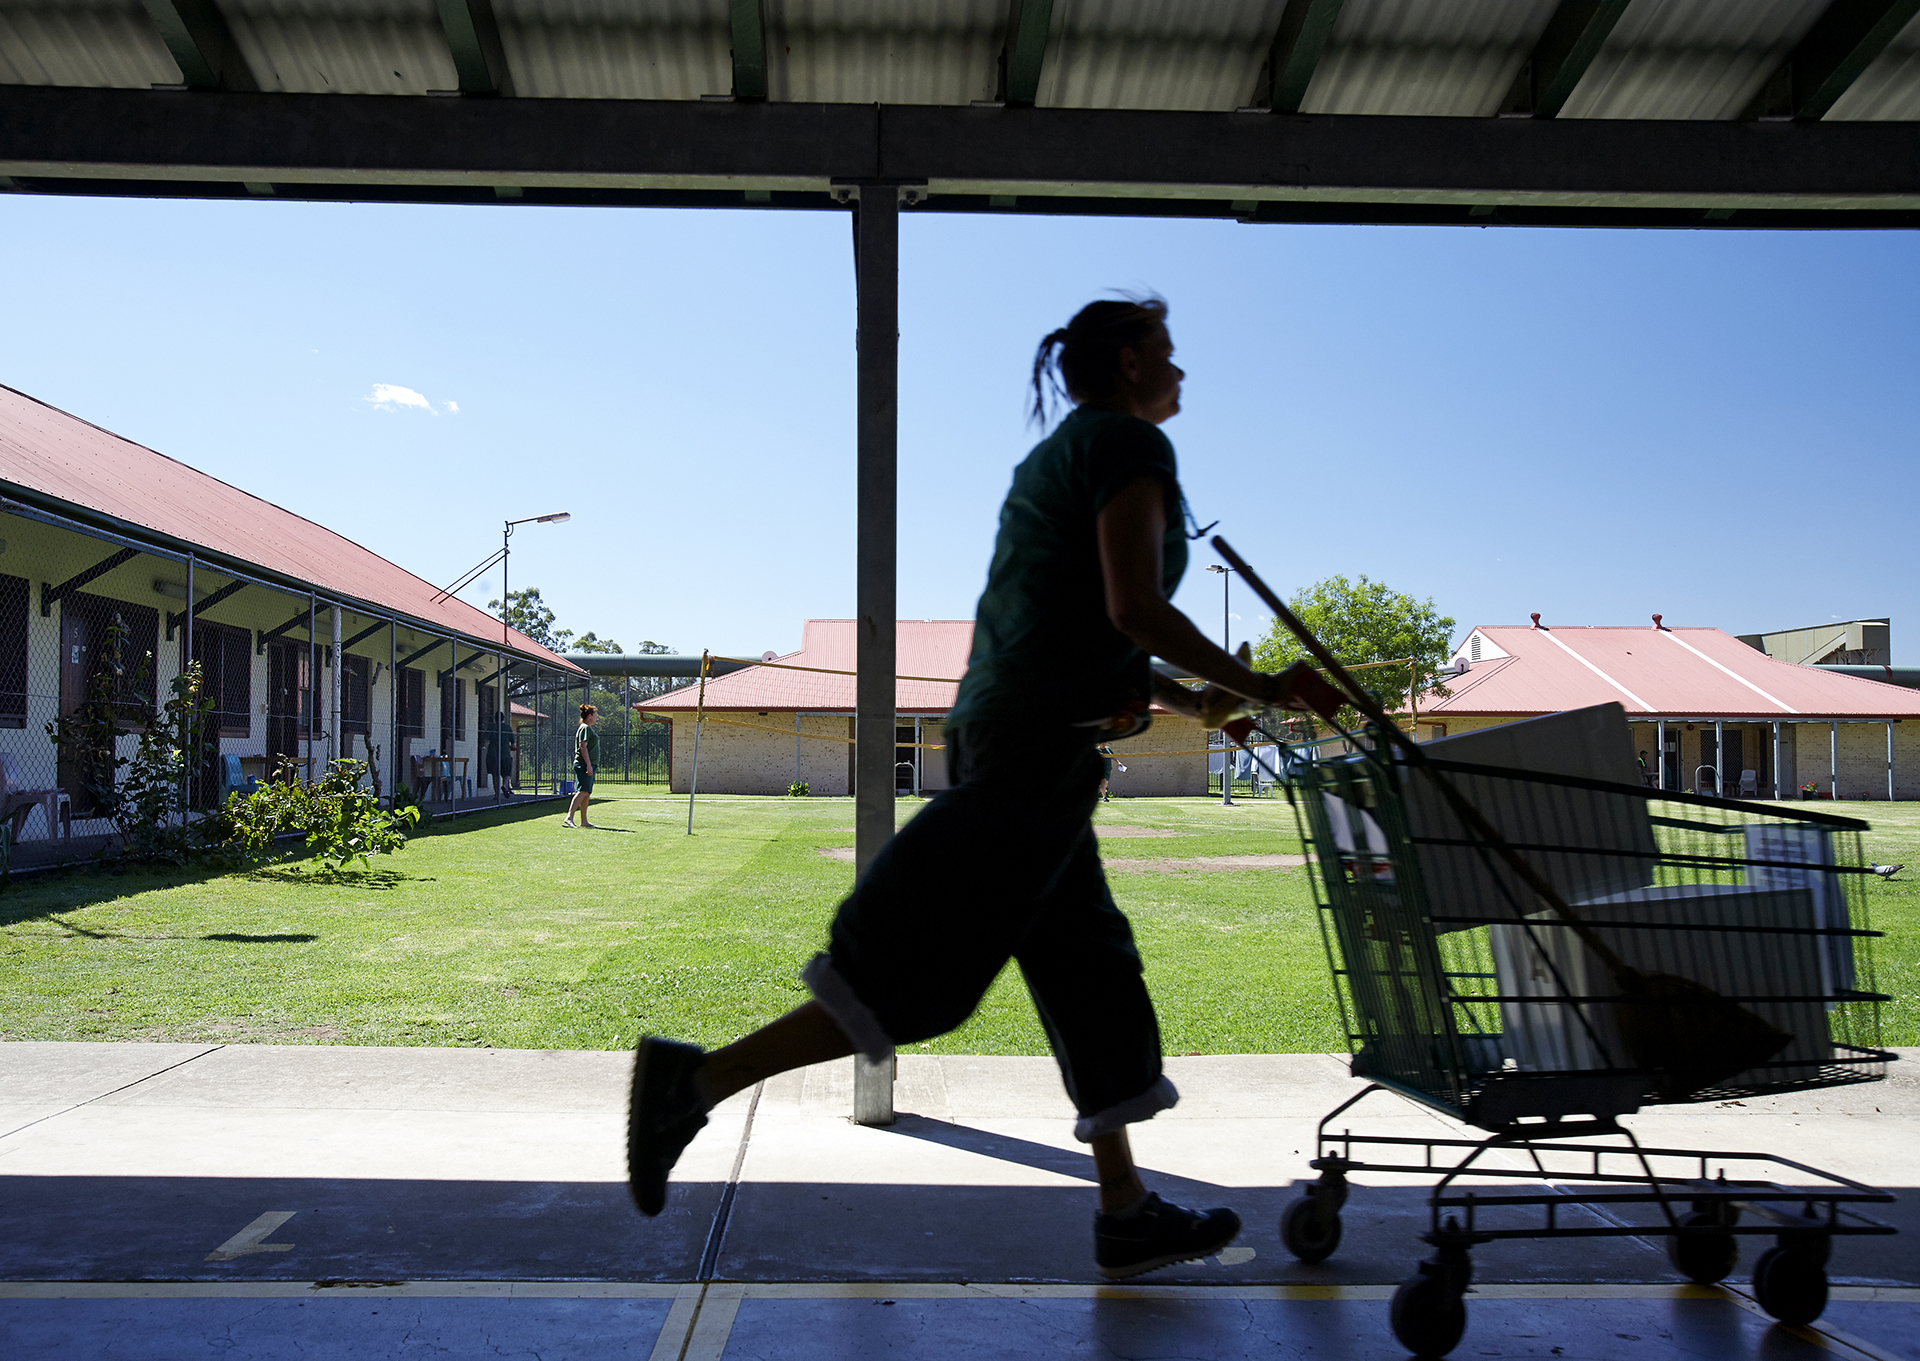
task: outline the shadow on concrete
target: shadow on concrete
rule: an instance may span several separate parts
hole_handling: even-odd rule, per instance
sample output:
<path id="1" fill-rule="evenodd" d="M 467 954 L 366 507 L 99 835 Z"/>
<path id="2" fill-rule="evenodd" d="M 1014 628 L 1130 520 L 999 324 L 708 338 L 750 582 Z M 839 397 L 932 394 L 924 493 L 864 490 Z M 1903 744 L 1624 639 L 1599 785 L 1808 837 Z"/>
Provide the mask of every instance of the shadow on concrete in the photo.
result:
<path id="1" fill-rule="evenodd" d="M 727 1187 L 721 1182 L 676 1183 L 660 1218 L 641 1218 L 622 1183 L 266 1178 L 0 1177 L 6 1232 L 0 1236 L 0 1280 L 589 1280 L 675 1282 L 695 1280 Z M 713 1261 L 713 1280 L 1092 1283 L 1093 1185 L 954 1185 L 748 1181 L 738 1184 Z M 1279 1239 L 1279 1215 L 1298 1193 L 1293 1186 L 1222 1187 L 1148 1172 L 1149 1185 L 1188 1204 L 1232 1206 L 1246 1223 L 1233 1253 L 1155 1273 L 1152 1282 L 1172 1284 L 1384 1284 L 1405 1279 L 1428 1250 L 1417 1238 L 1427 1223 L 1426 1187 L 1356 1187 L 1343 1215 L 1344 1242 L 1329 1261 L 1311 1266 L 1292 1258 Z M 1474 1251 L 1475 1276 L 1480 1283 L 1678 1282 L 1659 1240 L 1621 1237 L 1508 1240 Z M 1829 1270 L 1835 1283 L 1920 1286 L 1920 1228 L 1907 1197 L 1902 1237 L 1836 1240 Z M 1077 1169 L 1076 1156 L 959 1127 L 949 1146 L 1015 1160 L 1039 1170 Z M 206 1259 L 261 1215 L 293 1212 L 260 1246 L 225 1262 Z M 1770 1239 L 1743 1239 L 1736 1279 L 1743 1279 Z M 1567 1206 L 1560 1223 L 1599 1225 L 1590 1212 Z"/>

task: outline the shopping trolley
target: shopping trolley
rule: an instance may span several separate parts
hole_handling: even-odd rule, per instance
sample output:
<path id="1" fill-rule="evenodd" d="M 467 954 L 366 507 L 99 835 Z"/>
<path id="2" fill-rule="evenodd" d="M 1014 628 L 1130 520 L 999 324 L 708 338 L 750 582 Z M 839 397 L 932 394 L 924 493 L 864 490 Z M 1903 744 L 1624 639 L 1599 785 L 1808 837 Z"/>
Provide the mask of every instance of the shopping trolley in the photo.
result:
<path id="1" fill-rule="evenodd" d="M 1281 1218 L 1284 1245 L 1308 1263 L 1335 1253 L 1353 1172 L 1432 1173 L 1426 1258 L 1393 1296 L 1389 1317 L 1396 1339 L 1419 1357 L 1445 1356 L 1464 1335 L 1471 1248 L 1515 1237 L 1662 1237 L 1675 1270 L 1698 1284 L 1721 1281 L 1735 1268 L 1740 1236 L 1774 1237 L 1753 1268 L 1754 1300 L 1782 1323 L 1807 1324 L 1824 1310 L 1832 1239 L 1895 1231 L 1861 1207 L 1891 1202 L 1891 1194 L 1774 1154 L 1644 1147 L 1619 1120 L 1649 1104 L 1716 1101 L 1880 1079 L 1893 1056 L 1882 1047 L 1867 908 L 1860 820 L 1569 775 L 1438 760 L 1405 738 L 1329 655 L 1321 657 L 1364 722 L 1343 754 L 1290 763 L 1288 786 L 1314 866 L 1315 899 L 1355 1074 L 1370 1084 L 1320 1121 L 1312 1165 L 1320 1175 Z M 1333 1123 L 1378 1092 L 1395 1092 L 1484 1132 L 1478 1139 L 1362 1134 Z M 1312 650 L 1319 645 L 1218 539 L 1215 546 Z M 1499 1180 L 1532 1182 L 1505 1193 Z"/>

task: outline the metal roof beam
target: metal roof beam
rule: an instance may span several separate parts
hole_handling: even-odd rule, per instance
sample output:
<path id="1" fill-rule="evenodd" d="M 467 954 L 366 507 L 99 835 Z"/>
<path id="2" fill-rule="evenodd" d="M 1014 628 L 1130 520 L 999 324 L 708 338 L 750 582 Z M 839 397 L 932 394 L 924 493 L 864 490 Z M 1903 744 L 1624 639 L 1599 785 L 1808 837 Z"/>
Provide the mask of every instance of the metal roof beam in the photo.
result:
<path id="1" fill-rule="evenodd" d="M 484 96 L 512 96 L 514 89 L 491 0 L 436 0 L 438 15 L 457 73 L 459 90 L 462 94 Z"/>
<path id="2" fill-rule="evenodd" d="M 244 579 L 235 579 L 191 606 L 191 615 L 195 618 L 253 583 Z M 167 613 L 165 638 L 171 642 L 177 627 L 187 619 L 189 611 Z"/>
<path id="3" fill-rule="evenodd" d="M 323 604 L 299 612 L 286 621 L 270 630 L 258 631 L 256 635 L 256 655 L 263 655 L 268 642 L 276 640 L 293 628 L 312 625 L 316 620 L 327 615 L 333 609 L 331 605 Z"/>
<path id="4" fill-rule="evenodd" d="M 1272 43 L 1268 66 L 1267 102 L 1274 112 L 1294 113 L 1299 111 L 1302 99 L 1316 69 L 1344 0 L 1288 0 Z"/>
<path id="5" fill-rule="evenodd" d="M 731 31 L 731 52 L 734 98 L 746 100 L 764 100 L 768 94 L 768 78 L 766 32 L 763 0 L 728 0 Z"/>
<path id="6" fill-rule="evenodd" d="M 1011 0 L 1002 69 L 1002 98 L 1007 105 L 1030 106 L 1036 101 L 1049 36 L 1053 0 Z"/>
<path id="7" fill-rule="evenodd" d="M 1920 122 L 1770 122 L 1299 115 L 692 101 L 479 99 L 295 94 L 217 94 L 0 85 L 0 170 L 30 192 L 180 196 L 238 194 L 237 183 L 270 173 L 285 197 L 490 203 L 494 183 L 524 184 L 551 203 L 738 202 L 741 188 L 768 187 L 798 207 L 828 208 L 833 182 L 923 182 L 930 206 L 984 210 L 987 194 L 1018 194 L 1022 212 L 1236 216 L 1257 220 L 1466 222 L 1477 204 L 1492 222 L 1700 226 L 1737 209 L 1736 226 L 1759 225 L 1761 210 L 1795 211 L 1787 226 L 1907 226 L 1920 207 Z"/>
<path id="8" fill-rule="evenodd" d="M 1822 118 L 1895 37 L 1920 11 L 1920 0 L 1833 0 L 1743 111 L 1743 119 L 1783 118 L 1814 120 Z"/>
<path id="9" fill-rule="evenodd" d="M 438 639 L 433 642 L 394 663 L 396 667 L 404 668 L 436 651 L 441 646 L 454 646 L 452 639 Z"/>
<path id="10" fill-rule="evenodd" d="M 1556 118 L 1627 7 L 1630 0 L 1561 0 L 1523 65 L 1501 110 L 1503 115 Z"/>
<path id="11" fill-rule="evenodd" d="M 234 40 L 230 28 L 214 0 L 142 0 L 148 13 L 190 89 L 203 90 L 256 91 L 260 87 Z"/>
<path id="12" fill-rule="evenodd" d="M 363 641 L 374 634 L 391 626 L 394 621 L 386 620 L 379 620 L 344 641 L 340 646 L 343 652 L 347 649 Z"/>
<path id="13" fill-rule="evenodd" d="M 40 612 L 43 617 L 51 617 L 53 605 L 64 601 L 66 597 L 138 556 L 139 550 L 127 546 L 57 586 L 42 582 L 40 597 Z"/>

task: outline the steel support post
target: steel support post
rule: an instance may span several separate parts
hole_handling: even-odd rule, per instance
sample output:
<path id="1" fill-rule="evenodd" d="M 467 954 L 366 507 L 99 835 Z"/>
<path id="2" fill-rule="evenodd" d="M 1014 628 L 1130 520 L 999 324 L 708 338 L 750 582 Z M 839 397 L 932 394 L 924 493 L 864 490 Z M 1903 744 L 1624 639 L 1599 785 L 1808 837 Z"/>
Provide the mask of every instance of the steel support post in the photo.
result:
<path id="1" fill-rule="evenodd" d="M 181 667 L 182 674 L 193 664 L 193 621 L 195 558 L 190 552 L 186 560 L 186 591 L 187 613 L 182 643 L 184 660 Z M 194 719 L 191 745 L 197 756 L 184 774 L 181 795 L 182 817 L 184 821 L 192 800 L 192 782 L 206 764 L 198 758 L 199 745 L 208 735 L 200 730 L 198 721 Z M 204 691 L 195 696 L 196 701 L 204 695 Z M 49 837 L 53 829 L 49 824 Z"/>
<path id="2" fill-rule="evenodd" d="M 1887 797 L 1890 802 L 1895 798 L 1894 739 L 1894 723 L 1890 721 L 1886 724 L 1887 744 Z"/>
<path id="3" fill-rule="evenodd" d="M 897 189 L 891 185 L 865 185 L 853 213 L 857 303 L 857 480 L 855 804 L 856 873 L 864 874 L 894 832 L 895 779 L 898 306 L 899 207 Z M 890 1054 L 876 1064 L 856 1055 L 854 1120 L 864 1126 L 892 1124 L 894 1057 Z"/>
<path id="4" fill-rule="evenodd" d="M 1657 774 L 1656 786 L 1662 790 L 1666 790 L 1666 763 L 1665 759 L 1666 743 L 1666 720 L 1662 718 L 1656 721 L 1657 760 L 1656 764 Z"/>
<path id="5" fill-rule="evenodd" d="M 1782 747 L 1782 724 L 1775 720 L 1772 724 L 1772 756 L 1774 796 L 1775 801 L 1784 799 L 1781 765 Z"/>
<path id="6" fill-rule="evenodd" d="M 1714 767 L 1715 793 L 1717 797 L 1726 797 L 1724 756 L 1725 752 L 1724 731 L 1725 725 L 1723 721 L 1715 721 L 1716 746 Z"/>
<path id="7" fill-rule="evenodd" d="M 329 720 L 329 761 L 340 759 L 343 754 L 341 747 L 342 729 L 341 724 L 344 662 L 342 646 L 344 610 L 336 603 L 330 608 L 331 628 L 331 653 L 329 695 L 330 709 Z"/>
<path id="8" fill-rule="evenodd" d="M 1830 721 L 1830 799 L 1837 802 L 1837 721 Z"/>

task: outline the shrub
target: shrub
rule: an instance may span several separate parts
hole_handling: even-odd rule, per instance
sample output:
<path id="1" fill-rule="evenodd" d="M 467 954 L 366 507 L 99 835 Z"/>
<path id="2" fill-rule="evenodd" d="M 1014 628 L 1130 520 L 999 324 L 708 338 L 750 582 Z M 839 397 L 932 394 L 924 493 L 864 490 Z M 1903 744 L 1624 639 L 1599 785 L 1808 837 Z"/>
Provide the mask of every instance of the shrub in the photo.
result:
<path id="1" fill-rule="evenodd" d="M 406 845 L 407 831 L 419 821 L 418 807 L 381 808 L 375 795 L 363 785 L 369 772 L 365 762 L 355 759 L 332 760 L 321 778 L 309 784 L 298 781 L 292 763 L 283 763 L 271 782 L 251 794 L 232 793 L 225 810 L 229 848 L 246 859 L 260 860 L 271 856 L 275 838 L 287 834 L 304 835 L 308 853 L 324 872 L 333 872 L 354 861 L 366 866 L 372 854 L 391 854 Z"/>
<path id="2" fill-rule="evenodd" d="M 810 787 L 808 782 L 803 779 L 790 783 L 787 793 L 789 797 L 801 798 L 810 796 Z"/>

